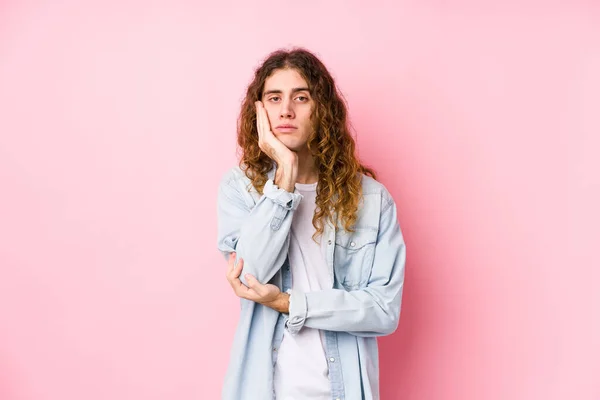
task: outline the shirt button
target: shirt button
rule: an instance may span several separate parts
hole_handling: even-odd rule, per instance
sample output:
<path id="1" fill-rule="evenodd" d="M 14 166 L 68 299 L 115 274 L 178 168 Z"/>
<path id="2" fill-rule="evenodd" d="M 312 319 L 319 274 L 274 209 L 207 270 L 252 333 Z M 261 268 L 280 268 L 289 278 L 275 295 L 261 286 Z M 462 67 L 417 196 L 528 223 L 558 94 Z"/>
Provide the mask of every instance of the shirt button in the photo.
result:
<path id="1" fill-rule="evenodd" d="M 350 244 L 351 247 L 354 247 L 355 246 L 355 242 L 352 241 Z"/>
<path id="2" fill-rule="evenodd" d="M 330 240 L 328 240 L 328 245 L 331 245 L 332 243 L 332 241 Z"/>
<path id="3" fill-rule="evenodd" d="M 273 351 L 276 352 L 277 350 L 276 346 L 275 348 L 274 346 Z"/>
<path id="4" fill-rule="evenodd" d="M 333 357 L 328 360 L 331 362 L 335 362 L 335 357 L 334 359 Z"/>

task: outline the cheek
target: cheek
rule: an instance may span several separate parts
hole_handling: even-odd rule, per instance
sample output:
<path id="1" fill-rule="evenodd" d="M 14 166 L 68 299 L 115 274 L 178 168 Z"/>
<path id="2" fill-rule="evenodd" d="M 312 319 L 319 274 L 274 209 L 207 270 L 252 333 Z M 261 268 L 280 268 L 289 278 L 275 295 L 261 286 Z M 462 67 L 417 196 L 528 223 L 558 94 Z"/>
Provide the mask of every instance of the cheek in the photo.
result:
<path id="1" fill-rule="evenodd" d="M 313 122 L 311 119 L 311 114 L 310 112 L 306 114 L 303 120 L 303 124 L 306 130 L 308 131 L 312 131 L 313 129 Z"/>
<path id="2" fill-rule="evenodd" d="M 311 125 L 311 110 L 309 109 L 304 109 L 306 110 L 301 110 L 297 115 L 298 119 L 300 119 L 302 121 L 303 125 L 307 127 Z"/>
<path id="3" fill-rule="evenodd" d="M 274 121 L 276 121 L 277 115 L 275 111 L 269 109 L 265 109 L 267 114 L 267 118 L 268 118 L 270 124 L 273 124 Z"/>

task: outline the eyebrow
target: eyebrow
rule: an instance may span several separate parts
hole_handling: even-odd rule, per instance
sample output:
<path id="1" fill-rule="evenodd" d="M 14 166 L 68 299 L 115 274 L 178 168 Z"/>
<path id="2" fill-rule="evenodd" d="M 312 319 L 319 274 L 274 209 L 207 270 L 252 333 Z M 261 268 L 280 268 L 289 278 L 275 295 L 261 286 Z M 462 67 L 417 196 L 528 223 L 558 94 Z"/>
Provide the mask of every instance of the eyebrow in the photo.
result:
<path id="1" fill-rule="evenodd" d="M 283 92 L 282 90 L 276 89 L 275 90 L 271 90 L 267 91 L 264 92 L 263 95 L 274 94 L 282 94 Z M 301 87 L 297 88 L 293 88 L 292 90 L 292 93 L 294 93 L 302 91 L 306 91 L 310 93 L 309 89 L 305 87 Z"/>

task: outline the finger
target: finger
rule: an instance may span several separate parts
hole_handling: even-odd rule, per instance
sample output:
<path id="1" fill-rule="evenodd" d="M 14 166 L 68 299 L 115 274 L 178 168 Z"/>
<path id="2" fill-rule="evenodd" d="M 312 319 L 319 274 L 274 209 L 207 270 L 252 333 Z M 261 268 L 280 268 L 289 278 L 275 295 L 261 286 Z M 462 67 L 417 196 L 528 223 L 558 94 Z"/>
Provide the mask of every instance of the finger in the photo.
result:
<path id="1" fill-rule="evenodd" d="M 229 281 L 230 285 L 236 294 L 236 295 L 240 296 L 240 292 L 243 290 L 244 291 L 248 290 L 238 277 L 233 276 L 229 276 L 228 279 L 228 283 Z"/>
<path id="2" fill-rule="evenodd" d="M 231 285 L 233 285 L 235 280 L 239 280 L 239 275 L 240 277 L 242 266 L 243 268 L 243 263 L 239 262 L 238 261 L 238 266 L 235 267 L 229 271 L 227 275 L 227 279 Z M 236 287 L 239 284 L 235 284 Z"/>
<path id="3" fill-rule="evenodd" d="M 248 289 L 246 285 L 239 279 L 239 272 L 238 275 L 231 275 L 228 279 L 229 282 L 231 287 L 233 288 L 235 293 L 236 293 L 239 297 L 241 292 L 246 292 Z"/>
<path id="4" fill-rule="evenodd" d="M 233 265 L 231 269 L 228 272 L 227 277 L 230 282 L 235 279 L 239 279 L 239 277 L 243 268 L 244 260 L 240 257 L 238 261 L 237 260 L 237 265 Z"/>
<path id="5" fill-rule="evenodd" d="M 260 101 L 256 101 L 258 102 L 255 102 L 256 113 L 257 129 L 259 137 L 259 139 L 261 138 L 262 134 L 262 126 L 261 109 L 261 105 Z"/>
<path id="6" fill-rule="evenodd" d="M 268 132 L 271 132 L 271 121 L 269 121 L 269 115 L 267 115 L 267 111 L 264 106 L 262 106 L 263 120 L 263 129 Z"/>
<path id="7" fill-rule="evenodd" d="M 251 289 L 247 286 L 238 278 L 233 278 L 230 282 L 235 294 L 239 297 L 250 300 L 255 301 L 260 298 L 257 294 L 255 290 Z"/>
<path id="8" fill-rule="evenodd" d="M 250 274 L 245 274 L 245 278 L 248 284 L 248 288 L 254 291 L 260 296 L 262 295 L 264 286 L 252 275 Z"/>
<path id="9" fill-rule="evenodd" d="M 235 252 L 231 252 L 228 259 L 228 266 L 227 270 L 226 275 L 229 275 L 233 269 L 235 264 L 236 254 Z"/>
<path id="10" fill-rule="evenodd" d="M 262 128 L 264 133 L 269 132 L 270 132 L 270 120 L 269 122 L 268 116 L 263 104 L 261 102 L 260 106 L 261 114 L 262 115 L 261 128 Z"/>
<path id="11" fill-rule="evenodd" d="M 264 135 L 269 131 L 269 125 L 268 118 L 266 112 L 266 110 L 262 102 L 259 102 L 258 109 L 259 116 L 260 118 L 260 122 L 261 134 Z"/>
<path id="12" fill-rule="evenodd" d="M 244 260 L 241 258 L 238 259 L 237 266 L 236 266 L 233 268 L 232 273 L 235 278 L 239 278 L 239 277 L 241 274 L 242 268 L 243 270 Z"/>
<path id="13" fill-rule="evenodd" d="M 231 252 L 228 259 L 228 266 L 226 272 L 226 276 L 228 280 L 229 278 L 229 277 L 234 267 L 235 263 L 236 254 L 235 252 Z"/>

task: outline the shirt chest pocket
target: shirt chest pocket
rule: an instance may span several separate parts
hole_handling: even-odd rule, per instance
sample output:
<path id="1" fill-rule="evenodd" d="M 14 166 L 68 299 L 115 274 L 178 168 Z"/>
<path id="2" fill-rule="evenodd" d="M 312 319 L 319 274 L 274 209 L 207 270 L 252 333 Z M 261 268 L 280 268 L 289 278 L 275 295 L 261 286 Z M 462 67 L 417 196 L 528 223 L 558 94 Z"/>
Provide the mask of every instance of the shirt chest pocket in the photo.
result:
<path id="1" fill-rule="evenodd" d="M 354 232 L 339 231 L 336 233 L 334 255 L 334 269 L 336 280 L 341 285 L 347 290 L 353 290 L 366 287 L 372 267 L 374 256 L 377 237 L 377 231 L 372 229 L 361 229 Z"/>

